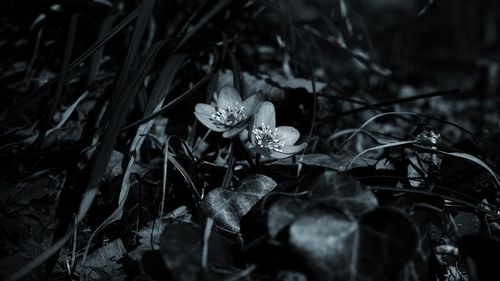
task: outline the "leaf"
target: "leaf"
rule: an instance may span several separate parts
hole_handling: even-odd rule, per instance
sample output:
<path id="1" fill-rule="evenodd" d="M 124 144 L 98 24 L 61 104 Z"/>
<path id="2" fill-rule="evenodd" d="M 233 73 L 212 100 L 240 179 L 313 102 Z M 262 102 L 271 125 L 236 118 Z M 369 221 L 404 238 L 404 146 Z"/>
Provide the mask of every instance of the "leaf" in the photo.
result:
<path id="1" fill-rule="evenodd" d="M 256 203 L 275 188 L 277 184 L 272 178 L 259 174 L 255 175 L 250 175 L 243 180 L 238 188 L 234 191 L 222 188 L 217 188 L 209 192 L 201 204 L 201 207 L 205 214 L 213 218 L 218 226 L 233 232 L 240 232 L 240 220 L 244 215 L 248 213 L 255 203 Z"/>
<path id="2" fill-rule="evenodd" d="M 197 280 L 198 275 L 202 269 L 201 265 L 202 249 L 202 234 L 203 230 L 198 226 L 188 223 L 180 223 L 166 226 L 161 236 L 160 243 L 160 252 L 167 267 L 171 272 L 175 280 L 182 281 L 186 281 Z M 215 231 L 213 229 L 208 242 L 208 249 L 207 270 L 204 275 L 205 280 L 221 280 L 221 276 L 210 269 L 216 266 L 229 266 L 233 265 L 230 244 Z"/>
<path id="3" fill-rule="evenodd" d="M 284 166 L 297 165 L 294 161 L 301 164 L 305 166 L 326 168 L 338 171 L 344 171 L 349 163 L 354 157 L 354 155 L 339 155 L 317 154 L 306 154 L 298 160 L 294 160 L 293 158 L 281 159 L 272 163 L 274 165 Z M 368 158 L 358 157 L 355 161 L 350 164 L 349 169 L 365 167 L 376 165 L 377 160 Z"/>
<path id="4" fill-rule="evenodd" d="M 456 230 L 459 237 L 462 237 L 472 235 L 479 234 L 481 226 L 481 222 L 477 215 L 471 212 L 462 211 L 458 211 L 456 215 L 453 217 L 453 221 L 456 226 Z"/>
<path id="5" fill-rule="evenodd" d="M 50 247 L 54 237 L 54 228 L 57 220 L 56 209 L 59 199 L 58 195 L 63 187 L 66 176 L 61 171 L 49 170 L 32 175 L 24 180 L 12 184 L 2 179 L 0 191 L 0 212 L 1 216 L 0 231 L 0 244 L 1 248 L 0 261 L 0 277 L 2 280 L 8 275 L 13 273 L 37 256 L 46 251 Z M 44 268 L 38 268 L 34 271 L 32 276 L 39 276 L 45 274 Z"/>
<path id="6" fill-rule="evenodd" d="M 258 91 L 262 91 L 267 97 L 269 99 L 273 101 L 278 101 L 283 99 L 284 95 L 284 91 L 280 88 L 272 86 L 263 79 L 261 79 L 256 76 L 252 75 L 247 72 L 242 72 L 243 84 L 243 93 L 240 94 L 245 98 L 250 96 Z M 220 89 L 226 86 L 234 87 L 233 78 L 233 74 L 232 70 L 226 70 L 220 70 L 217 76 L 216 89 Z"/>
<path id="7" fill-rule="evenodd" d="M 304 89 L 310 93 L 313 93 L 312 81 L 302 78 L 294 78 L 288 79 L 280 75 L 274 75 L 268 79 L 268 83 L 269 82 L 278 86 L 285 89 Z M 320 82 L 315 82 L 315 88 L 316 92 L 321 92 L 322 89 L 326 87 L 326 83 Z"/>
<path id="8" fill-rule="evenodd" d="M 181 222 L 188 223 L 191 219 L 191 215 L 189 214 L 186 206 L 181 206 L 173 211 L 166 215 L 164 219 L 158 219 L 149 222 L 147 226 L 143 227 L 138 233 L 139 239 L 139 245 L 132 251 L 128 253 L 129 257 L 136 261 L 140 261 L 144 253 L 149 250 L 160 250 L 160 238 L 163 231 L 167 224 L 179 223 Z"/>
<path id="9" fill-rule="evenodd" d="M 295 219 L 306 207 L 306 201 L 296 198 L 283 198 L 276 201 L 271 207 L 268 212 L 267 227 L 269 234 L 272 238 L 276 238 L 279 232 L 295 220 Z"/>
<path id="10" fill-rule="evenodd" d="M 350 176 L 336 172 L 331 171 L 327 171 L 320 176 L 313 184 L 313 187 L 310 192 L 311 201 L 315 204 L 326 204 L 330 207 L 334 207 L 357 218 L 378 206 L 378 201 L 374 194 L 356 179 Z"/>
<path id="11" fill-rule="evenodd" d="M 284 198 L 276 201 L 270 208 L 268 213 L 267 228 L 271 237 L 275 238 L 281 230 L 294 221 L 296 217 L 306 210 L 313 209 L 320 205 L 325 206 L 329 208 L 341 210 L 345 213 L 355 218 L 359 218 L 364 214 L 374 209 L 378 206 L 378 202 L 374 194 L 358 181 L 350 176 L 332 171 L 326 171 L 317 178 L 312 184 L 312 188 L 309 193 L 308 201 L 297 198 Z"/>
<path id="12" fill-rule="evenodd" d="M 86 276 L 86 280 L 124 280 L 125 276 L 124 277 L 122 266 L 116 262 L 126 254 L 126 250 L 121 239 L 117 239 L 96 250 L 95 252 L 86 259 L 85 265 L 83 269 L 80 263 L 75 270 Z"/>
<path id="13" fill-rule="evenodd" d="M 485 281 L 496 280 L 494 276 L 498 276 L 498 266 L 500 263 L 500 241 L 477 235 L 473 235 L 460 238 L 458 242 L 459 251 L 468 259 L 466 265 L 472 278 L 471 280 Z"/>
<path id="14" fill-rule="evenodd" d="M 299 216 L 289 228 L 289 242 L 292 249 L 314 280 L 347 280 L 358 281 L 381 280 L 392 280 L 401 268 L 414 254 L 417 236 L 415 227 L 405 216 L 398 212 L 387 209 L 377 209 L 366 214 L 359 221 L 350 219 L 342 213 L 324 207 L 313 209 Z"/>

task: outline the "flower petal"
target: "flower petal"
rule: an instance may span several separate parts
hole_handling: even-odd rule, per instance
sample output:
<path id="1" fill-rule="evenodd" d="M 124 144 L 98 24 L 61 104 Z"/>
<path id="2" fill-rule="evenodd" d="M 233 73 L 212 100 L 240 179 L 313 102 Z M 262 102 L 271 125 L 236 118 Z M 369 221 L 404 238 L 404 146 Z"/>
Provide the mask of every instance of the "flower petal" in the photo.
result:
<path id="1" fill-rule="evenodd" d="M 283 146 L 282 151 L 283 153 L 288 154 L 293 154 L 297 153 L 306 148 L 307 144 L 305 143 L 301 143 L 303 144 L 293 146 L 289 145 L 287 145 Z"/>
<path id="2" fill-rule="evenodd" d="M 264 100 L 264 96 L 261 92 L 257 92 L 257 93 L 252 95 L 243 101 L 243 106 L 247 107 L 246 108 L 246 112 L 247 118 L 251 117 L 255 114 L 262 104 Z"/>
<path id="3" fill-rule="evenodd" d="M 199 103 L 195 105 L 195 115 L 200 122 L 210 129 L 217 132 L 221 132 L 226 130 L 226 127 L 222 125 L 215 125 L 211 119 L 212 114 L 215 114 L 216 110 L 214 106 L 212 105 L 201 103 Z"/>
<path id="4" fill-rule="evenodd" d="M 282 149 L 282 152 L 271 151 L 270 157 L 277 159 L 280 159 L 290 157 L 304 149 L 305 149 L 306 145 L 306 143 L 302 143 L 302 144 L 294 146 L 285 145 Z"/>
<path id="5" fill-rule="evenodd" d="M 299 139 L 300 135 L 299 131 L 293 127 L 289 126 L 280 126 L 278 127 L 277 128 L 277 132 L 278 138 L 284 142 L 284 144 L 290 146 L 290 145 L 294 145 L 297 141 Z"/>
<path id="6" fill-rule="evenodd" d="M 216 110 L 214 106 L 212 105 L 201 103 L 199 103 L 195 105 L 195 112 L 197 112 L 203 114 L 210 115 L 215 114 Z"/>
<path id="7" fill-rule="evenodd" d="M 225 87 L 221 89 L 220 88 L 219 94 L 217 98 L 217 108 L 220 109 L 227 109 L 228 107 L 232 107 L 237 103 L 241 104 L 242 100 L 240 95 L 237 90 L 231 87 Z"/>
<path id="8" fill-rule="evenodd" d="M 254 123 L 254 125 L 257 127 L 263 126 L 261 125 L 264 124 L 264 126 L 269 126 L 271 130 L 274 130 L 276 126 L 276 122 L 275 109 L 273 104 L 269 102 L 263 102 L 255 116 Z"/>
<path id="9" fill-rule="evenodd" d="M 293 156 L 293 154 L 287 154 L 279 152 L 273 151 L 272 150 L 269 156 L 270 157 L 276 159 L 280 159 L 287 158 Z"/>
<path id="10" fill-rule="evenodd" d="M 253 128 L 258 126 L 257 125 L 255 122 L 255 115 L 252 119 L 248 128 L 249 132 L 248 134 L 249 138 L 251 144 L 255 145 L 256 144 L 255 135 L 253 132 Z"/>
<path id="11" fill-rule="evenodd" d="M 233 127 L 229 128 L 228 130 L 223 133 L 223 137 L 226 138 L 231 138 L 239 134 L 246 128 L 246 124 L 241 125 L 243 126 Z"/>
<path id="12" fill-rule="evenodd" d="M 247 148 L 249 145 L 253 145 L 250 142 L 249 137 L 250 133 L 248 129 L 248 127 L 246 127 L 239 135 L 240 140 Z"/>

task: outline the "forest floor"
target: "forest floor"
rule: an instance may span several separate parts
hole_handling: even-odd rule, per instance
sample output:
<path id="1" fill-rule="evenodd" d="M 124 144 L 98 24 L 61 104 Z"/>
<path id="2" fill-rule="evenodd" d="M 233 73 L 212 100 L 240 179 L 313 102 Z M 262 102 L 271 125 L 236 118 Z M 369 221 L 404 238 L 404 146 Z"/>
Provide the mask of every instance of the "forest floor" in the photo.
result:
<path id="1" fill-rule="evenodd" d="M 69 1 L 31 0 L 0 3 L 0 278 L 7 280 L 252 280 L 459 281 L 499 280 L 500 248 L 500 26 L 500 4 L 491 0 L 395 1 L 298 0 L 252 1 L 211 0 L 167 1 Z"/>

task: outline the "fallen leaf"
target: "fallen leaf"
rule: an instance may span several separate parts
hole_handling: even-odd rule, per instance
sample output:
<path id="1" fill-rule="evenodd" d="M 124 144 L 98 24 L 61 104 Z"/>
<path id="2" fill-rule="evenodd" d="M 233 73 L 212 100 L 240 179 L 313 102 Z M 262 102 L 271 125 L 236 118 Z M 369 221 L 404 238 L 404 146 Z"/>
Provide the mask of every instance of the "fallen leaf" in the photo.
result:
<path id="1" fill-rule="evenodd" d="M 125 279 L 125 275 L 123 272 L 122 266 L 118 262 L 127 252 L 120 238 L 115 240 L 96 250 L 95 252 L 88 256 L 83 267 L 81 264 L 77 266 L 76 271 L 84 275 L 86 280 L 112 280 L 116 281 Z"/>

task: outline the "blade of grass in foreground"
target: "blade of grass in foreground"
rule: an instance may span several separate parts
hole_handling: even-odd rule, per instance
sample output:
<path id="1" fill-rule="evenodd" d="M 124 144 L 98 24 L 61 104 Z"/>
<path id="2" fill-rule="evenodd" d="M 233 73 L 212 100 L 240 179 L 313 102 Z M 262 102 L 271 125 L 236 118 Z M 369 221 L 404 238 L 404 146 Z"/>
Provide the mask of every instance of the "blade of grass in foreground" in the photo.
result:
<path id="1" fill-rule="evenodd" d="M 111 97 L 111 99 L 102 119 L 104 122 L 108 120 L 115 110 L 122 110 L 119 108 L 117 108 L 117 101 L 119 101 L 119 95 L 121 95 L 124 90 L 127 83 L 130 77 L 133 64 L 138 53 L 139 47 L 145 31 L 146 29 L 147 23 L 150 19 L 155 1 L 153 0 L 147 0 L 143 2 L 141 10 L 136 24 L 133 33 L 131 40 L 130 46 L 127 53 L 123 66 Z M 101 122 L 101 126 L 105 127 L 107 125 L 102 123 Z"/>
<path id="2" fill-rule="evenodd" d="M 115 145 L 124 120 L 128 112 L 128 108 L 131 101 L 133 101 L 152 65 L 154 59 L 160 50 L 164 45 L 164 40 L 163 42 L 157 43 L 151 52 L 149 57 L 143 65 L 135 79 L 131 81 L 127 85 L 125 93 L 119 97 L 116 105 L 116 109 L 111 116 L 102 138 L 102 142 L 98 146 L 95 153 L 94 165 L 89 177 L 89 182 L 80 205 L 80 209 L 78 213 L 78 220 L 82 219 L 86 214 L 91 205 L 96 194 L 98 185 L 101 180 Z"/>
<path id="3" fill-rule="evenodd" d="M 85 261 L 93 239 L 97 233 L 105 227 L 118 220 L 121 219 L 130 188 L 130 175 L 133 165 L 136 160 L 135 157 L 138 153 L 149 131 L 153 125 L 154 120 L 151 120 L 147 123 L 142 125 L 138 128 L 135 136 L 129 151 L 130 157 L 128 165 L 122 181 L 120 193 L 117 207 L 113 213 L 94 231 L 87 242 L 82 260 L 82 266 L 85 266 Z M 153 90 L 146 107 L 144 114 L 149 114 L 155 111 L 155 107 L 154 103 L 156 103 L 156 111 L 161 107 L 161 103 L 170 90 L 174 78 L 185 57 L 184 55 L 174 55 L 166 62 L 159 75 L 153 88 Z"/>
<path id="4" fill-rule="evenodd" d="M 135 78 L 124 85 L 126 90 L 123 95 L 116 96 L 116 110 L 113 110 L 107 127 L 101 139 L 101 143 L 97 147 L 93 157 L 92 167 L 88 173 L 88 181 L 79 206 L 79 210 L 76 217 L 76 224 L 84 218 L 93 202 L 97 192 L 98 186 L 103 176 L 110 159 L 115 144 L 119 134 L 121 125 L 128 112 L 129 104 L 134 98 L 138 91 L 151 67 L 155 57 L 164 45 L 164 41 L 156 44 L 138 72 L 138 74 L 133 76 Z M 67 241 L 71 235 L 72 228 L 63 232 L 66 233 L 47 250 L 7 278 L 7 280 L 19 280 L 43 263 L 53 255 L 57 253 L 60 249 Z M 142 23 L 149 19 L 154 2 L 154 0 L 146 0 L 141 6 L 137 24 Z"/>

